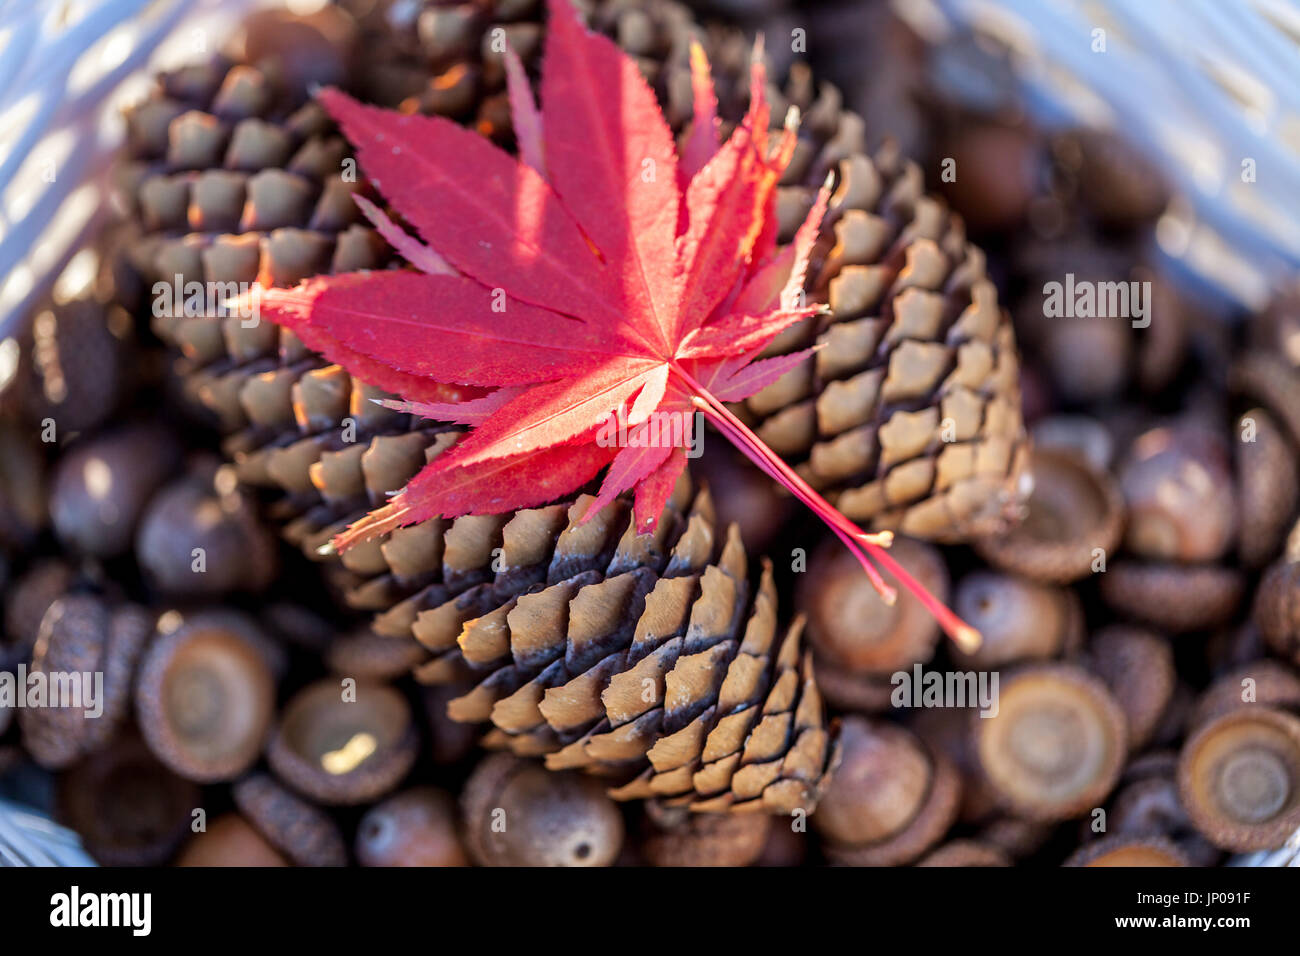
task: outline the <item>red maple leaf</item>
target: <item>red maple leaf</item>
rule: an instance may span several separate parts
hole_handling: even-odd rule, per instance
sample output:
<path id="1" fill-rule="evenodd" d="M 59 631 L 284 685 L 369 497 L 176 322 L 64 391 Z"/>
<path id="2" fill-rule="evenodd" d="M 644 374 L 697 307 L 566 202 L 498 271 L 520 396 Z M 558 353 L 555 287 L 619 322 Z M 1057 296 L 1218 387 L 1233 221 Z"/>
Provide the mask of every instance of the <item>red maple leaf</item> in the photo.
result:
<path id="1" fill-rule="evenodd" d="M 834 509 L 727 409 L 793 369 L 807 354 L 757 359 L 777 334 L 821 310 L 802 301 L 807 266 L 829 199 L 829 179 L 792 244 L 776 248 L 775 187 L 795 150 L 795 113 L 772 136 L 760 45 L 755 49 L 748 114 L 724 143 L 719 141 L 712 81 L 702 49 L 691 50 L 696 119 L 679 158 L 668 124 L 635 62 L 608 39 L 585 30 L 568 0 L 550 0 L 539 109 L 513 52 L 505 58 L 519 159 L 447 119 L 389 112 L 326 89 L 319 97 L 352 143 L 371 182 L 420 237 L 408 235 L 370 202 L 361 206 L 378 230 L 417 270 L 370 272 L 313 278 L 295 288 L 262 291 L 262 312 L 347 369 L 402 396 L 394 408 L 473 427 L 381 507 L 339 535 L 338 548 L 432 517 L 499 512 L 551 502 L 605 473 L 591 513 L 630 489 L 639 531 L 650 531 L 685 464 L 689 428 L 654 428 L 665 421 L 692 422 L 698 410 L 765 471 L 813 509 L 853 551 L 882 595 L 893 598 L 871 559 L 920 597 L 954 638 L 969 645 L 979 636 L 923 590 L 888 554 L 889 533 L 867 534 Z M 609 441 L 612 421 L 622 441 Z"/>

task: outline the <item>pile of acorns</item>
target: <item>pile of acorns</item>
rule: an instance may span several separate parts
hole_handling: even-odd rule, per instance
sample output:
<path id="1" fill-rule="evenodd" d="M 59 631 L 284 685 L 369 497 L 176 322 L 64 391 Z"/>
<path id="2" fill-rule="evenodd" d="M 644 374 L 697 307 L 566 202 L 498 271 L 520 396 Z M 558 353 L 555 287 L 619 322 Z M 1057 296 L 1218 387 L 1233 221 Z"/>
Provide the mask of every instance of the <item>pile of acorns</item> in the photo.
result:
<path id="1" fill-rule="evenodd" d="M 821 696 L 839 722 L 839 762 L 813 816 L 699 813 L 669 798 L 616 803 L 600 778 L 546 768 L 516 735 L 513 752 L 484 755 L 477 745 L 497 711 L 462 678 L 426 685 L 420 674 L 490 652 L 503 622 L 439 591 L 456 614 L 451 656 L 371 629 L 369 612 L 386 608 L 385 627 L 411 630 L 416 611 L 390 593 L 420 553 L 373 552 L 313 565 L 350 503 L 417 465 L 430 438 L 405 419 L 364 422 L 373 457 L 353 473 L 320 453 L 360 388 L 270 332 L 222 337 L 208 325 L 150 321 L 142 262 L 220 254 L 256 267 L 260 233 L 275 282 L 330 267 L 382 264 L 383 247 L 349 217 L 346 194 L 313 193 L 313 177 L 343 154 L 313 112 L 266 105 L 275 74 L 230 62 L 176 73 L 130 120 L 136 216 L 78 260 L 16 344 L 0 357 L 0 577 L 4 610 L 0 670 L 103 672 L 103 716 L 52 708 L 0 710 L 0 790 L 47 803 L 103 864 L 366 865 L 805 865 L 1216 864 L 1232 853 L 1277 848 L 1300 823 L 1300 529 L 1291 531 L 1300 503 L 1300 291 L 1236 326 L 1184 302 L 1145 254 L 1166 188 L 1118 139 L 1088 131 L 1046 137 L 1017 116 L 970 114 L 928 88 L 914 90 L 925 181 L 964 215 L 1017 322 L 1025 420 L 1033 431 L 1033 491 L 1015 528 L 956 547 L 898 537 L 893 556 L 985 637 L 970 655 L 947 648 L 930 615 L 908 594 L 886 607 L 849 554 L 719 440 L 691 470 L 711 491 L 680 519 L 717 546 L 702 559 L 720 581 L 737 555 L 723 529 L 735 521 L 750 555 L 772 558 L 771 590 L 783 625 L 801 611 Z M 507 125 L 499 62 L 478 46 L 482 9 L 429 2 L 412 30 L 391 35 L 379 2 L 348 0 L 363 34 L 393 46 L 370 76 L 373 98 L 461 116 L 494 137 Z M 1045 317 L 1042 287 L 1069 272 L 1086 281 L 1151 281 L 1151 323 Z M 597 3 L 604 28 L 654 68 L 686 14 L 670 3 Z M 853 151 L 838 92 L 799 75 L 827 157 Z M 932 706 L 899 685 L 925 673 L 972 675 L 968 707 Z M 459 557 L 434 554 L 444 578 L 481 571 L 484 538 L 462 525 Z M 496 3 L 516 46 L 536 52 L 535 3 Z M 880 61 L 880 88 L 904 90 L 926 71 L 922 54 Z M 320 42 L 331 30 L 276 22 L 257 41 Z M 187 205 L 181 179 L 154 175 L 168 164 L 205 171 Z M 643 571 L 617 534 L 587 548 Z M 898 161 L 898 193 L 921 193 L 913 171 Z M 250 487 L 256 470 L 282 483 L 275 497 Z M 223 123 L 237 129 L 220 170 Z M 946 186 L 936 172 L 951 157 L 958 177 Z"/>

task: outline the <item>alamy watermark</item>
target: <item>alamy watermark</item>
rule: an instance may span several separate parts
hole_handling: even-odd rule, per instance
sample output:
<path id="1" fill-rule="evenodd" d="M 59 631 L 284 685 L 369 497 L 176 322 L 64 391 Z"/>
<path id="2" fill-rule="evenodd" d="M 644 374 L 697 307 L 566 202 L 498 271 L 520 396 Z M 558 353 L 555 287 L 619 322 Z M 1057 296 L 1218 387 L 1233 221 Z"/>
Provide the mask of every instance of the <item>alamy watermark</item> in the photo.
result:
<path id="1" fill-rule="evenodd" d="M 0 671 L 0 708 L 30 709 L 39 708 L 58 708 L 81 709 L 87 718 L 99 718 L 103 712 L 103 672 L 28 671 L 25 665 L 19 664 L 16 672 Z"/>
<path id="2" fill-rule="evenodd" d="M 152 288 L 153 299 L 152 310 L 154 317 L 219 318 L 238 318 L 243 328 L 255 328 L 260 321 L 261 286 L 255 283 L 229 281 L 225 282 L 212 282 L 186 281 L 181 274 L 175 274 L 171 282 L 163 281 L 155 282 Z"/>
<path id="3" fill-rule="evenodd" d="M 703 427 L 703 416 L 701 412 L 653 411 L 645 421 L 634 425 L 629 425 L 626 407 L 621 407 L 615 412 L 608 416 L 597 431 L 596 442 L 599 447 L 636 448 L 683 447 L 687 458 L 698 458 L 702 455 Z"/>
<path id="4" fill-rule="evenodd" d="M 1074 273 L 1067 273 L 1064 282 L 1050 281 L 1043 285 L 1044 305 L 1044 316 L 1048 318 L 1115 318 L 1130 319 L 1133 328 L 1146 328 L 1151 323 L 1151 281 L 1120 281 L 1098 282 L 1076 279 Z"/>
<path id="5" fill-rule="evenodd" d="M 890 681 L 894 688 L 889 698 L 894 708 L 979 708 L 980 718 L 995 718 L 999 711 L 999 673 L 995 671 L 924 671 L 920 663 L 915 663 L 911 671 L 898 671 L 892 675 Z"/>

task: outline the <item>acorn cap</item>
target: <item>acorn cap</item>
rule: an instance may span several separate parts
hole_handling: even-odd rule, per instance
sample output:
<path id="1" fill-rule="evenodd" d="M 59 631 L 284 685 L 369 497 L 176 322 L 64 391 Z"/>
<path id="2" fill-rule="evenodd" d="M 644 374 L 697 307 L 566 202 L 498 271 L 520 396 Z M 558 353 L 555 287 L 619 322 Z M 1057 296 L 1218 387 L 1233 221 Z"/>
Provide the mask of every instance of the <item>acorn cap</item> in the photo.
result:
<path id="1" fill-rule="evenodd" d="M 1255 597 L 1252 615 L 1262 637 L 1273 652 L 1300 667 L 1300 560 L 1294 560 L 1289 556 L 1269 567 L 1263 576 Z"/>
<path id="2" fill-rule="evenodd" d="M 1198 698 L 1190 722 L 1191 727 L 1198 727 L 1237 708 L 1261 706 L 1287 710 L 1300 710 L 1300 678 L 1291 667 L 1274 660 L 1261 659 L 1240 666 L 1216 679 Z"/>
<path id="3" fill-rule="evenodd" d="M 578 773 L 547 771 L 540 763 L 499 752 L 483 759 L 470 776 L 461 795 L 467 848 L 475 862 L 484 866 L 608 866 L 617 856 L 624 840 L 623 817 L 598 780 Z"/>
<path id="4" fill-rule="evenodd" d="M 266 774 L 255 773 L 234 784 L 232 790 L 234 801 L 243 815 L 274 848 L 298 866 L 344 866 L 347 862 L 347 850 L 338 826 L 330 816 L 317 807 L 297 797 Z"/>
<path id="5" fill-rule="evenodd" d="M 988 819 L 998 809 L 998 797 L 979 771 L 969 727 L 969 714 L 965 709 L 936 707 L 913 710 L 906 725 L 923 740 L 931 753 L 941 753 L 959 770 L 962 785 L 959 819 L 966 824 Z"/>
<path id="6" fill-rule="evenodd" d="M 999 816 L 988 822 L 981 828 L 976 837 L 979 841 L 996 847 L 1014 860 L 1025 859 L 1037 853 L 1054 834 L 1055 828 L 1052 824 L 1013 816 Z"/>
<path id="7" fill-rule="evenodd" d="M 1075 650 L 1082 644 L 1084 628 L 1082 608 L 1077 595 L 1072 589 L 1043 584 L 1026 578 L 979 568 L 963 577 L 957 588 L 953 609 L 960 618 L 980 632 L 983 640 L 976 652 L 968 653 L 955 647 L 950 649 L 953 659 L 967 669 L 993 668 L 1020 661 L 1055 658 Z"/>
<path id="8" fill-rule="evenodd" d="M 175 472 L 180 460 L 180 448 L 172 432 L 158 424 L 144 423 L 109 430 L 77 443 L 60 457 L 54 471 L 50 505 L 52 523 L 61 542 L 71 550 L 99 557 L 113 557 L 126 551 L 131 545 L 138 520 L 151 495 Z"/>
<path id="9" fill-rule="evenodd" d="M 1229 456 L 1218 436 L 1191 425 L 1157 428 L 1146 432 L 1134 442 L 1120 468 L 1119 482 L 1127 507 L 1126 547 L 1135 554 L 1149 560 L 1192 563 L 1209 562 L 1224 556 L 1235 538 L 1237 516 L 1235 485 Z"/>
<path id="10" fill-rule="evenodd" d="M 59 439 L 91 430 L 108 421 L 118 409 L 127 391 L 132 371 L 131 350 L 132 319 L 120 308 L 106 306 L 90 298 L 83 298 L 37 310 L 31 325 L 32 380 L 25 384 L 23 395 L 29 422 L 41 427 L 45 419 L 54 419 Z"/>
<path id="11" fill-rule="evenodd" d="M 695 813 L 685 808 L 666 807 L 657 801 L 648 801 L 646 805 L 648 833 L 644 836 L 641 849 L 650 865 L 661 867 L 742 867 L 754 864 L 763 853 L 772 830 L 786 825 L 784 821 L 774 821 L 772 815 L 755 813 L 727 814 Z"/>
<path id="12" fill-rule="evenodd" d="M 1156 835 L 1179 836 L 1192 830 L 1191 822 L 1181 804 L 1175 779 L 1176 762 L 1171 772 L 1147 776 L 1124 785 L 1113 799 L 1107 823 L 1110 831 L 1119 834 L 1152 836 Z"/>
<path id="13" fill-rule="evenodd" d="M 41 623 L 50 606 L 72 588 L 76 578 L 76 572 L 64 561 L 55 557 L 34 561 L 30 568 L 6 590 L 4 608 L 4 628 L 0 640 L 0 669 L 11 670 L 18 663 L 28 660 L 38 637 Z"/>
<path id="14" fill-rule="evenodd" d="M 104 866 L 156 866 L 168 861 L 190 831 L 193 810 L 202 806 L 202 792 L 195 784 L 174 775 L 157 761 L 140 739 L 130 735 L 95 753 L 58 778 L 60 818 L 80 835 L 86 850 Z"/>
<path id="15" fill-rule="evenodd" d="M 1012 865 L 1011 859 L 998 847 L 971 839 L 956 839 L 942 845 L 929 853 L 914 865 L 921 867 L 1008 867 Z"/>
<path id="16" fill-rule="evenodd" d="M 1250 401 L 1259 403 L 1269 410 L 1286 431 L 1294 445 L 1300 445 L 1300 375 L 1281 353 L 1273 350 L 1250 349 L 1234 357 L 1230 373 L 1229 385 L 1233 392 L 1246 396 Z"/>
<path id="17" fill-rule="evenodd" d="M 103 599 L 88 594 L 67 596 L 56 601 L 45 614 L 32 657 L 30 674 L 102 674 L 102 685 L 94 675 L 91 687 L 81 687 L 82 706 L 23 707 L 17 716 L 26 747 L 38 764 L 49 769 L 61 769 L 108 742 L 125 718 L 135 666 L 152 628 L 149 615 L 138 609 L 124 609 L 116 614 Z M 102 699 L 92 702 L 89 696 L 102 691 Z"/>
<path id="18" fill-rule="evenodd" d="M 1178 769 L 1179 789 L 1183 804 L 1196 827 L 1210 842 L 1226 850 L 1244 852 L 1277 848 L 1300 826 L 1300 718 L 1276 709 L 1255 706 L 1238 708 L 1199 727 L 1183 746 Z"/>
<path id="19" fill-rule="evenodd" d="M 1151 738 L 1173 695 L 1176 675 L 1172 649 L 1168 641 L 1153 633 L 1135 628 L 1117 625 L 1106 628 L 1095 635 L 1089 643 L 1087 658 L 1089 668 L 1104 681 L 1125 713 L 1128 730 L 1128 746 L 1130 753 L 1142 749 Z"/>
<path id="20" fill-rule="evenodd" d="M 1261 567 L 1277 554 L 1288 526 L 1300 500 L 1300 479 L 1294 447 L 1274 418 L 1261 407 L 1246 411 L 1238 420 L 1235 433 L 1239 440 L 1235 444 L 1236 472 L 1239 494 L 1240 526 L 1238 548 L 1241 560 L 1248 567 Z M 1252 440 L 1245 441 L 1248 427 L 1253 428 Z"/>
<path id="21" fill-rule="evenodd" d="M 932 753 L 914 734 L 898 725 L 852 717 L 845 720 L 842 736 L 843 756 L 813 820 L 826 841 L 825 850 L 834 863 L 857 866 L 892 866 L 914 860 L 939 841 L 956 820 L 961 796 L 961 779 L 954 764 L 943 754 Z"/>
<path id="22" fill-rule="evenodd" d="M 885 677 L 916 662 L 928 661 L 932 656 L 941 631 L 936 621 L 913 594 L 901 588 L 896 604 L 888 606 L 863 574 L 853 554 L 836 542 L 817 552 L 799 582 L 798 606 L 807 616 L 808 637 L 824 670 Z M 940 553 L 931 545 L 897 536 L 890 549 L 891 556 L 942 602 L 947 601 L 948 573 Z"/>
<path id="23" fill-rule="evenodd" d="M 156 639 L 143 658 L 135 693 L 138 718 L 144 738 L 159 759 L 180 775 L 199 782 L 230 780 L 245 772 L 259 757 L 268 734 L 275 708 L 275 681 L 263 646 L 268 640 L 250 619 L 238 613 L 209 611 L 186 616 L 180 626 Z"/>
<path id="24" fill-rule="evenodd" d="M 857 674 L 837 668 L 829 662 L 818 662 L 818 658 L 814 657 L 818 689 L 829 704 L 842 710 L 869 713 L 883 713 L 893 706 L 891 699 L 896 687 L 887 676 L 881 675 Z"/>
<path id="25" fill-rule="evenodd" d="M 1026 505 L 1024 520 L 1002 536 L 977 538 L 975 546 L 980 555 L 996 567 L 1047 583 L 1067 583 L 1091 574 L 1097 548 L 1109 556 L 1119 544 L 1124 518 L 1123 498 L 1110 475 L 1093 467 L 1081 455 L 1059 449 L 1034 449 L 1030 465 L 1035 485 Z"/>
<path id="26" fill-rule="evenodd" d="M 1191 865 L 1186 856 L 1174 842 L 1162 837 L 1144 837 L 1112 834 L 1094 841 L 1080 848 L 1062 864 L 1068 867 L 1185 867 Z"/>
<path id="27" fill-rule="evenodd" d="M 182 849 L 174 865 L 182 867 L 282 867 L 291 865 L 287 858 L 261 835 L 252 825 L 239 814 L 234 812 L 225 814 L 210 822 L 206 830 L 193 836 Z"/>
<path id="28" fill-rule="evenodd" d="M 1167 632 L 1180 633 L 1217 627 L 1229 620 L 1243 597 L 1245 586 L 1244 577 L 1238 569 L 1215 565 L 1182 565 L 1121 560 L 1114 563 L 1100 577 L 1101 596 L 1110 607 L 1124 616 Z"/>
<path id="29" fill-rule="evenodd" d="M 981 769 L 1005 806 L 1020 816 L 1043 821 L 1068 819 L 1100 805 L 1118 780 L 1126 754 L 1127 725 L 1121 707 L 1101 681 L 1075 664 L 1041 664 L 1028 666 L 1002 679 L 996 717 L 971 716 L 976 753 Z"/>
<path id="30" fill-rule="evenodd" d="M 419 738 L 405 696 L 391 686 L 369 681 L 355 681 L 355 700 L 349 688 L 334 680 L 325 678 L 297 692 L 284 707 L 267 748 L 267 759 L 277 776 L 298 791 L 319 802 L 329 805 L 367 803 L 395 788 L 415 762 Z"/>
<path id="31" fill-rule="evenodd" d="M 458 815 L 454 801 L 448 793 L 435 787 L 423 786 L 397 793 L 369 809 L 359 823 L 356 836 L 356 856 L 361 866 L 408 867 L 458 867 L 468 865 L 468 860 L 460 841 Z"/>

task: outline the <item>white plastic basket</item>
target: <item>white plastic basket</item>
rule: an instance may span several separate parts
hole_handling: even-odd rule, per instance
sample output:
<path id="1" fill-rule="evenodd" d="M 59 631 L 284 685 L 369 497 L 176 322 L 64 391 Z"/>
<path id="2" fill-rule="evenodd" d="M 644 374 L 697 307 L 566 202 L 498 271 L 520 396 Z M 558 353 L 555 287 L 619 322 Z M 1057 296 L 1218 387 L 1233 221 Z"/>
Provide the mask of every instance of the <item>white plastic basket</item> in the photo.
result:
<path id="1" fill-rule="evenodd" d="M 1157 225 L 1156 240 L 1164 254 L 1244 305 L 1257 309 L 1300 268 L 1300 0 L 893 0 L 895 10 L 929 41 L 940 44 L 960 33 L 988 39 L 1005 50 L 1024 88 L 1026 105 L 1043 125 L 1083 124 L 1114 130 L 1153 160 L 1169 177 L 1177 196 Z M 1254 182 L 1244 181 L 1248 167 L 1253 167 Z"/>
<path id="2" fill-rule="evenodd" d="M 267 0 L 0 0 L 0 278 L 0 339 L 13 333 L 35 299 L 44 294 L 75 252 L 103 219 L 108 200 L 104 172 L 123 131 L 119 107 L 140 96 L 152 70 L 176 65 L 217 47 L 249 9 Z"/>

